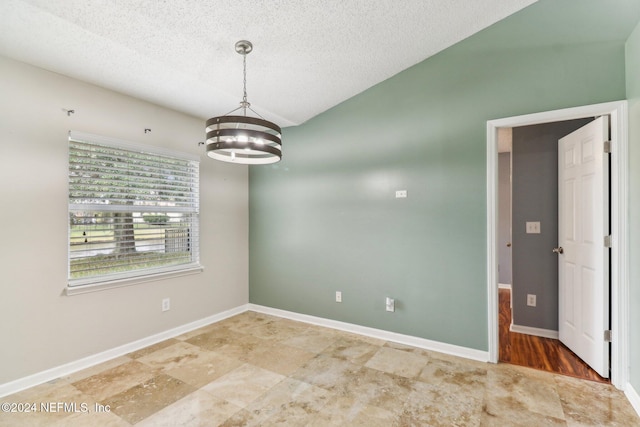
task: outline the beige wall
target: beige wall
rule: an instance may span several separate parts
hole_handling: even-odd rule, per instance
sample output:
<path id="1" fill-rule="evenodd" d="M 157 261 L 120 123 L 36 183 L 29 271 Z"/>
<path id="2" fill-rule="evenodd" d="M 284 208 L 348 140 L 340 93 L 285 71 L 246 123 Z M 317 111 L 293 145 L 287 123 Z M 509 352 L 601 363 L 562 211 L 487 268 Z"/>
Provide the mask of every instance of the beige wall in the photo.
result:
<path id="1" fill-rule="evenodd" d="M 203 120 L 186 115 L 50 72 L 0 57 L 0 198 L 2 205 L 0 214 L 0 384 L 17 379 L 122 345 L 246 304 L 248 300 L 248 175 L 247 166 L 229 165 L 208 159 L 197 143 L 204 138 Z M 200 252 L 204 273 L 75 296 L 63 296 L 67 274 L 67 134 L 69 130 L 99 134 L 201 155 L 200 177 L 201 189 Z M 171 311 L 161 313 L 161 299 L 171 297 Z M 68 116 L 62 109 L 75 109 L 75 114 Z M 145 135 L 144 128 L 151 128 L 152 132 Z"/>
<path id="2" fill-rule="evenodd" d="M 640 322 L 640 265 L 638 261 L 640 257 L 640 21 L 626 43 L 626 88 L 629 105 L 629 204 L 630 229 L 629 238 L 630 251 L 629 255 L 630 273 L 629 281 L 630 295 L 629 307 L 630 315 L 629 329 L 630 337 L 630 381 L 636 393 L 640 394 L 640 330 L 638 326 Z M 637 404 L 636 409 L 640 412 Z"/>

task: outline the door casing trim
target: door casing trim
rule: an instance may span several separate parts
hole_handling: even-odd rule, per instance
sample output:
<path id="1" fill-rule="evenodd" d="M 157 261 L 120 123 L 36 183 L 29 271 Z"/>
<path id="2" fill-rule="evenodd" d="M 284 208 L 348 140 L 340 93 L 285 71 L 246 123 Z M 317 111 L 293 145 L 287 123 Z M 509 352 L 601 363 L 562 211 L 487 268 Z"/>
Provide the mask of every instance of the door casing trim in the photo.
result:
<path id="1" fill-rule="evenodd" d="M 628 204 L 629 173 L 628 168 L 628 124 L 627 101 L 624 100 L 497 119 L 487 121 L 486 159 L 487 181 L 487 256 L 488 332 L 489 358 L 492 363 L 498 363 L 498 246 L 498 128 L 506 128 L 531 125 L 606 115 L 611 117 L 611 224 L 612 243 L 611 264 L 611 326 L 612 332 L 611 355 L 611 383 L 617 388 L 623 390 L 628 382 L 629 334 L 629 264 L 628 231 L 629 227 Z"/>

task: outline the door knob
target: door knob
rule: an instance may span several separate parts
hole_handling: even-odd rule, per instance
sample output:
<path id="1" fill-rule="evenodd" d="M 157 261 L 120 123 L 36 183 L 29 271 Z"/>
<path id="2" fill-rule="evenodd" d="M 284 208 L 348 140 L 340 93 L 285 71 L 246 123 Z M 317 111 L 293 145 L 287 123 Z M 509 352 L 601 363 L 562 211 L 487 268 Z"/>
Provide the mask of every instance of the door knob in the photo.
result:
<path id="1" fill-rule="evenodd" d="M 509 242 L 505 245 L 508 247 L 511 247 L 512 246 L 511 242 Z"/>
<path id="2" fill-rule="evenodd" d="M 553 249 L 552 252 L 558 254 L 563 254 L 563 252 L 564 252 L 562 247 L 557 247 Z"/>

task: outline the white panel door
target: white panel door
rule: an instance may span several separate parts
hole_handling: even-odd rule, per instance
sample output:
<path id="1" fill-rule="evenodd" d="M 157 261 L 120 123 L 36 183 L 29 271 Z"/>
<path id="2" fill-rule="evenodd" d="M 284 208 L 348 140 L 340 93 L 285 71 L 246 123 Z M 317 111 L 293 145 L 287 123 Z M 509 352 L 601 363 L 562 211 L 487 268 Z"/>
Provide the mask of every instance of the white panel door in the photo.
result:
<path id="1" fill-rule="evenodd" d="M 604 152 L 604 143 L 608 138 L 608 117 L 601 117 L 559 140 L 559 247 L 553 250 L 559 254 L 559 339 L 604 378 L 609 378 L 609 343 L 604 340 L 604 333 L 609 327 L 609 249 L 604 246 L 604 237 L 609 233 L 609 187 L 608 156 Z"/>

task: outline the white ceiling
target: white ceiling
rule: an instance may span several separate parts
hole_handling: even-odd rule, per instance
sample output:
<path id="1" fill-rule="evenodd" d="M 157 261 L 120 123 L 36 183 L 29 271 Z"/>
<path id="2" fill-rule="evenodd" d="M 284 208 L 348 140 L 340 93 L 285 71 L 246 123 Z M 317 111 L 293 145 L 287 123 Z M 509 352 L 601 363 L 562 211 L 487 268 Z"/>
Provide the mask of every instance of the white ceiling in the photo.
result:
<path id="1" fill-rule="evenodd" d="M 247 81 L 248 99 L 260 114 L 284 127 L 299 124 L 531 4 L 537 0 L 163 0 L 0 0 L 0 54 L 9 57 L 202 118 L 224 114 L 237 107 L 242 95 L 242 57 L 234 51 L 235 41 L 248 38 L 254 45 L 254 50 L 247 58 Z"/>

